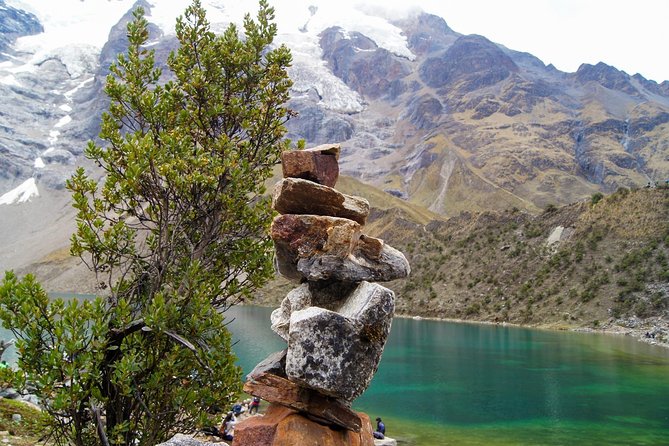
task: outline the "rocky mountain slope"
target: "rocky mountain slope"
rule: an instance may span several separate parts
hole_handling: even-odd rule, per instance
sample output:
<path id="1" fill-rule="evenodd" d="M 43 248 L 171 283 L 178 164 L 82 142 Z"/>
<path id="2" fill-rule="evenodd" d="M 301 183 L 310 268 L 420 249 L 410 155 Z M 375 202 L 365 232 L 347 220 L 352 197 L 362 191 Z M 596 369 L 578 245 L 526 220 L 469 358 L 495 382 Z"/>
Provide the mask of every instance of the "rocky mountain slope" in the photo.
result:
<path id="1" fill-rule="evenodd" d="M 548 204 L 565 204 L 599 191 L 612 192 L 620 186 L 640 186 L 669 178 L 669 80 L 658 84 L 638 74 L 631 76 L 603 63 L 581 66 L 576 73 L 564 73 L 528 54 L 508 49 L 478 35 L 463 35 L 449 28 L 442 18 L 418 12 L 397 21 L 359 10 L 333 13 L 334 9 L 311 7 L 282 25 L 277 41 L 291 46 L 295 60 L 290 74 L 295 83 L 291 105 L 300 115 L 289 122 L 289 137 L 315 144 L 338 141 L 343 145 L 342 172 L 446 216 L 465 210 L 504 209 L 515 206 L 536 212 Z M 125 24 L 134 5 L 143 5 L 152 24 L 150 45 L 162 61 L 174 46 L 173 21 L 187 1 L 167 5 L 143 0 L 113 2 L 105 19 L 91 14 L 89 2 L 70 12 L 108 27 L 108 35 L 94 44 L 68 42 L 45 49 L 46 34 L 37 16 L 45 6 L 34 0 L 24 0 L 37 15 L 0 3 L 0 28 L 5 30 L 1 44 L 8 50 L 0 66 L 0 89 L 7 102 L 0 129 L 0 195 L 34 177 L 41 188 L 58 189 L 81 156 L 86 140 L 96 137 L 100 115 L 107 103 L 101 91 L 109 64 L 125 46 Z M 204 1 L 211 12 L 214 29 L 220 30 L 227 22 L 238 19 L 240 6 L 223 1 Z"/>
<path id="2" fill-rule="evenodd" d="M 563 204 L 584 198 L 598 191 L 611 192 L 622 186 L 637 186 L 669 178 L 669 81 L 658 84 L 639 75 L 631 76 L 603 63 L 593 66 L 584 63 L 576 73 L 563 73 L 530 55 L 505 48 L 477 35 L 459 35 L 438 17 L 423 14 L 395 23 L 407 37 L 407 46 L 413 55 L 413 60 L 391 53 L 360 33 L 351 33 L 341 28 L 329 28 L 321 34 L 322 55 L 334 73 L 368 102 L 368 106 L 354 118 L 349 116 L 350 136 L 342 143 L 347 149 L 343 165 L 348 173 L 441 214 L 455 215 L 464 210 L 506 209 L 515 206 L 533 211 L 551 204 Z M 314 142 L 320 142 L 331 135 L 313 135 Z"/>
<path id="3" fill-rule="evenodd" d="M 598 192 L 611 193 L 669 179 L 669 80 L 659 84 L 603 64 L 581 66 L 576 73 L 564 73 L 526 53 L 506 48 L 478 35 L 463 35 L 451 29 L 442 18 L 423 13 L 391 19 L 360 10 L 338 11 L 334 7 L 308 8 L 281 25 L 277 41 L 291 47 L 294 59 L 290 74 L 294 82 L 290 106 L 300 114 L 288 123 L 289 138 L 307 140 L 308 145 L 340 142 L 343 150 L 340 162 L 352 194 L 368 195 L 378 209 L 371 224 L 378 235 L 408 252 L 415 268 L 412 278 L 395 286 L 403 291 L 399 310 L 451 317 L 531 323 L 562 320 L 580 325 L 606 321 L 611 316 L 633 314 L 652 292 L 629 304 L 612 300 L 630 284 L 648 291 L 658 280 L 659 268 L 644 263 L 637 277 L 615 267 L 626 253 L 653 246 L 651 258 L 661 259 L 667 243 L 651 238 L 667 219 L 661 190 L 616 193 L 593 207 L 586 204 Z M 74 225 L 64 182 L 76 166 L 87 162 L 81 156 L 86 141 L 96 137 L 106 101 L 101 89 L 110 63 L 126 47 L 125 26 L 134 5 L 144 5 L 151 25 L 150 46 L 163 61 L 174 46 L 173 23 L 188 1 L 160 2 L 125 0 L 104 3 L 104 14 L 96 13 L 93 2 L 65 2 L 59 7 L 37 0 L 0 0 L 0 90 L 4 104 L 0 117 L 0 270 L 36 271 L 52 290 L 84 291 L 95 286 L 67 255 L 68 239 Z M 609 226 L 602 239 L 612 237 L 610 253 L 603 241 L 592 242 L 598 251 L 590 250 L 589 234 L 600 209 L 614 209 L 613 203 L 624 203 L 626 211 L 612 211 L 625 228 L 655 223 L 639 236 Z M 238 19 L 244 6 L 218 0 L 206 0 L 215 31 Z M 566 228 L 564 246 L 573 250 L 557 259 L 542 246 L 557 225 Z M 547 279 L 557 267 L 574 271 L 560 278 Z M 592 283 L 608 268 L 608 283 Z M 546 262 L 553 262 L 548 272 L 540 273 Z"/>
<path id="4" fill-rule="evenodd" d="M 349 179 L 337 187 L 344 192 L 357 191 L 369 199 L 373 207 L 366 229 L 371 236 L 382 238 L 405 253 L 412 267 L 410 278 L 391 282 L 388 286 L 397 292 L 397 312 L 407 315 L 567 328 L 581 327 L 600 328 L 641 328 L 645 331 L 657 332 L 657 338 L 669 343 L 669 188 L 631 190 L 624 187 L 609 195 L 596 194 L 588 199 L 560 207 L 551 206 L 536 216 L 517 208 L 479 213 L 465 212 L 451 219 L 433 218 L 410 207 L 394 207 L 392 200 L 380 200 L 372 190 Z M 257 298 L 259 303 L 275 305 L 292 286 L 278 279 Z"/>

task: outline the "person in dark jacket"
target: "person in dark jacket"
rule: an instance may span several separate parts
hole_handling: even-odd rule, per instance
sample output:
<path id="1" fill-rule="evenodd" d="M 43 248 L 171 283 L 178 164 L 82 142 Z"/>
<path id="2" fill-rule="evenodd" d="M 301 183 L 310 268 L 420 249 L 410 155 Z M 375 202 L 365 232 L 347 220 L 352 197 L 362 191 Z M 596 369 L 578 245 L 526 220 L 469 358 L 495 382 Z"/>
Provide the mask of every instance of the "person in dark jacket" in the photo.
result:
<path id="1" fill-rule="evenodd" d="M 385 425 L 380 417 L 376 418 L 377 425 L 376 430 L 373 434 L 374 438 L 379 439 L 384 439 L 385 437 L 385 432 L 386 430 Z"/>
<path id="2" fill-rule="evenodd" d="M 255 412 L 257 415 L 259 407 L 260 403 L 260 398 L 255 396 L 254 396 L 250 404 L 249 412 L 249 416 Z"/>

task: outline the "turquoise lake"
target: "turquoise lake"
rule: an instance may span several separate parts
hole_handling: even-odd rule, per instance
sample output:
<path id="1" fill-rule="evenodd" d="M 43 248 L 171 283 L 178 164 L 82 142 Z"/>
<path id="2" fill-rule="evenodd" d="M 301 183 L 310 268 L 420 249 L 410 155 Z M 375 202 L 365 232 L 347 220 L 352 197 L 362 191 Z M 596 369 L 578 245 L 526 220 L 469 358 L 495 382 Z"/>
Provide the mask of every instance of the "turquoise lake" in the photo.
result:
<path id="1" fill-rule="evenodd" d="M 385 420 L 388 435 L 407 445 L 669 445 L 669 351 L 624 337 L 593 334 L 550 331 L 498 326 L 396 318 L 378 371 L 369 389 L 354 404 L 354 408 Z M 247 372 L 270 353 L 285 348 L 285 343 L 269 329 L 270 308 L 236 307 L 227 313 L 229 318 L 240 366 Z"/>
<path id="2" fill-rule="evenodd" d="M 645 344 L 626 337 L 529 329 L 499 326 L 396 318 L 378 371 L 369 389 L 354 402 L 354 409 L 366 412 L 371 418 L 382 417 L 387 427 L 387 433 L 402 445 L 669 445 L 669 350 Z M 233 308 L 227 312 L 239 365 L 247 372 L 270 353 L 285 348 L 285 342 L 270 330 L 270 308 L 246 306 Z M 15 353 L 12 348 L 3 358 L 15 362 Z M 7 338 L 10 334 L 0 327 L 0 336 Z"/>

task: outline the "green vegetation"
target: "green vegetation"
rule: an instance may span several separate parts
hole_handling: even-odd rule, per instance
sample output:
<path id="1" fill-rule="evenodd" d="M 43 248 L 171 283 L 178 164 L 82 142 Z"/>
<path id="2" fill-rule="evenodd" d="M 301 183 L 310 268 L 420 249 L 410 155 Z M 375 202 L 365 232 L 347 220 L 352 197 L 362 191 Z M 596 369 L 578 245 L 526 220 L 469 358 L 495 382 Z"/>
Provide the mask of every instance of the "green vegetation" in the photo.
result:
<path id="1" fill-rule="evenodd" d="M 111 101 L 108 112 L 103 115 L 100 136 L 106 146 L 89 143 L 85 153 L 105 174 L 101 185 L 80 168 L 68 182 L 77 214 L 77 231 L 72 237 L 71 252 L 88 264 L 105 296 L 88 302 L 51 300 L 30 274 L 21 280 L 9 271 L 0 285 L 0 319 L 17 337 L 19 371 L 13 383 L 20 386 L 28 382 L 44 403 L 51 438 L 56 444 L 84 446 L 111 445 L 155 446 L 177 432 L 187 432 L 206 422 L 214 406 L 226 406 L 240 391 L 240 371 L 236 366 L 222 312 L 264 284 L 272 276 L 271 241 L 266 232 L 273 216 L 263 185 L 287 144 L 283 139 L 289 111 L 284 107 L 291 83 L 285 71 L 292 59 L 286 47 L 270 48 L 276 33 L 272 9 L 262 0 L 256 22 L 248 16 L 244 19 L 243 40 L 234 25 L 217 37 L 210 29 L 200 2 L 195 0 L 175 25 L 179 47 L 167 60 L 174 79 L 161 85 L 161 70 L 156 67 L 153 51 L 147 51 L 148 24 L 140 7 L 128 27 L 129 50 L 112 65 L 105 90 Z"/>
<path id="2" fill-rule="evenodd" d="M 0 398 L 0 431 L 6 431 L 9 435 L 7 443 L 17 446 L 34 446 L 40 438 L 45 435 L 48 422 L 44 413 L 22 402 Z M 11 417 L 15 414 L 21 415 L 21 421 L 14 421 Z"/>
<path id="3" fill-rule="evenodd" d="M 613 320 L 634 317 L 666 316 L 669 309 L 669 291 L 666 286 L 669 276 L 669 195 L 665 189 L 644 189 L 632 190 L 621 188 L 613 194 L 562 207 L 549 206 L 539 216 L 513 210 L 501 212 L 465 213 L 445 221 L 435 220 L 425 226 L 403 220 L 396 214 L 381 214 L 368 225 L 382 230 L 371 234 L 380 237 L 406 254 L 412 266 L 412 275 L 407 279 L 389 285 L 398 292 L 397 308 L 399 312 L 416 315 L 543 325 L 604 327 Z M 558 225 L 564 228 L 561 241 L 547 247 L 547 238 Z"/>

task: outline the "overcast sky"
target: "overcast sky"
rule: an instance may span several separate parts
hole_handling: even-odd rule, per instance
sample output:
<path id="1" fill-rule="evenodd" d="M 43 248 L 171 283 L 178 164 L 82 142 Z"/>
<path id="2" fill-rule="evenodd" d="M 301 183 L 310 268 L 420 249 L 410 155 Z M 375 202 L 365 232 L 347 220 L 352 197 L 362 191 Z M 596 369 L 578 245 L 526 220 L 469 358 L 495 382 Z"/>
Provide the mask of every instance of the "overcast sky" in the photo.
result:
<path id="1" fill-rule="evenodd" d="M 512 49 L 532 53 L 547 64 L 551 63 L 562 71 L 575 72 L 581 63 L 594 64 L 601 61 L 625 71 L 629 74 L 641 73 L 645 77 L 659 82 L 669 79 L 669 37 L 669 0 L 454 0 L 369 0 L 362 2 L 355 0 L 335 0 L 337 4 L 350 3 L 362 3 L 372 6 L 384 5 L 396 9 L 405 9 L 410 5 L 419 6 L 424 10 L 442 16 L 453 30 L 466 34 L 481 34 Z M 294 8 L 295 0 L 269 0 L 279 11 Z M 302 4 L 319 4 L 319 0 L 298 0 Z"/>

